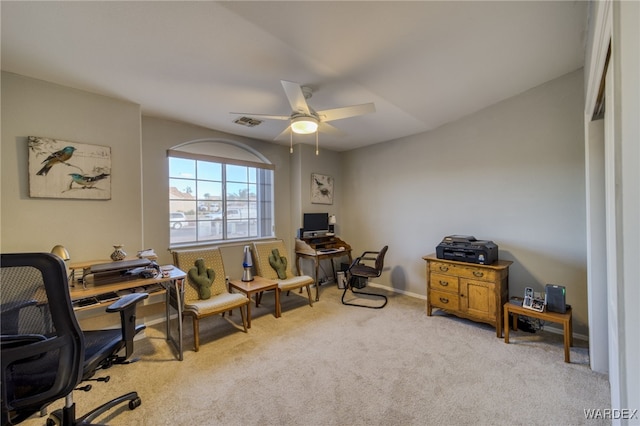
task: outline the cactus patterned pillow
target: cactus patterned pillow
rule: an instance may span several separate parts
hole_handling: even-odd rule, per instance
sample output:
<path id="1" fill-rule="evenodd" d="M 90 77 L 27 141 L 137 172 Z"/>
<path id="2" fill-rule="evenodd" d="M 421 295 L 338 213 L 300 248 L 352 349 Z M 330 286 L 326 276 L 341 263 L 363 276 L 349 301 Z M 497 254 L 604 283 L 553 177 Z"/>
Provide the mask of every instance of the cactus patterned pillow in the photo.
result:
<path id="1" fill-rule="evenodd" d="M 188 275 L 189 279 L 198 287 L 199 298 L 203 300 L 209 299 L 211 296 L 211 288 L 215 278 L 215 271 L 210 268 L 206 268 L 204 260 L 205 259 L 199 258 L 195 261 L 195 266 L 189 270 Z"/>
<path id="2" fill-rule="evenodd" d="M 287 278 L 287 258 L 284 256 L 280 256 L 278 249 L 273 249 L 269 257 L 269 262 L 271 266 L 277 273 L 279 279 L 283 280 Z"/>

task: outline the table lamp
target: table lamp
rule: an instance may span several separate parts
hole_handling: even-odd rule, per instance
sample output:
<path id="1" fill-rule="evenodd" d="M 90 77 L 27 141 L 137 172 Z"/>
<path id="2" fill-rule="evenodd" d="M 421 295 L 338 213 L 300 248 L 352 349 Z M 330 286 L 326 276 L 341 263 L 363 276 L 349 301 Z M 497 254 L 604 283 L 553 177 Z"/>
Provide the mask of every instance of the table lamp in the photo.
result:
<path id="1" fill-rule="evenodd" d="M 253 281 L 253 276 L 251 270 L 253 266 L 251 253 L 250 248 L 247 244 L 244 248 L 243 265 L 244 270 L 242 278 L 242 281 L 246 282 Z"/>
<path id="2" fill-rule="evenodd" d="M 57 256 L 63 260 L 65 264 L 65 269 L 67 277 L 73 287 L 74 270 L 69 271 L 68 262 L 70 259 L 70 255 L 68 251 L 64 246 L 60 245 L 56 245 L 51 249 L 51 253 Z"/>
<path id="3" fill-rule="evenodd" d="M 59 257 L 65 262 L 71 259 L 68 251 L 64 246 L 61 245 L 57 245 L 52 248 L 51 253 L 58 256 Z"/>
<path id="4" fill-rule="evenodd" d="M 329 233 L 334 233 L 335 227 L 336 222 L 337 224 L 336 216 L 332 214 L 332 215 L 329 216 Z"/>

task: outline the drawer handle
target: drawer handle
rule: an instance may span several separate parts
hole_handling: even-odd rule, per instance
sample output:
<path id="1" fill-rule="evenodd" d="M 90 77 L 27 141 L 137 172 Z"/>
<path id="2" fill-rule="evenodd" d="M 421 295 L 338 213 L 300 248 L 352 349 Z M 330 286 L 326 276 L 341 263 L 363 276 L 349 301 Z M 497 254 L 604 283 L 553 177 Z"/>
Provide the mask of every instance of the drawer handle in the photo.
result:
<path id="1" fill-rule="evenodd" d="M 446 272 L 450 269 L 446 266 L 440 266 L 439 269 L 444 272 Z"/>
<path id="2" fill-rule="evenodd" d="M 477 277 L 483 277 L 484 273 L 480 271 L 473 271 L 473 275 Z"/>
<path id="3" fill-rule="evenodd" d="M 449 303 L 449 299 L 447 298 L 441 297 L 439 298 L 440 302 L 447 304 L 445 303 Z"/>
<path id="4" fill-rule="evenodd" d="M 440 280 L 439 283 L 441 286 L 445 286 L 445 287 L 449 285 L 450 284 L 446 281 L 444 281 Z"/>

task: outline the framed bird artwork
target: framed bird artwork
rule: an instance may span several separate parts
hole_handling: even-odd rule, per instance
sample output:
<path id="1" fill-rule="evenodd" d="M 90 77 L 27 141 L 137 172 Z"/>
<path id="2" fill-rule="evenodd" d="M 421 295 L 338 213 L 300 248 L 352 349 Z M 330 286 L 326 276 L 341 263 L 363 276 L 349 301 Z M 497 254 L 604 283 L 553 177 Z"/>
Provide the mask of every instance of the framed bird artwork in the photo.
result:
<path id="1" fill-rule="evenodd" d="M 50 138 L 28 136 L 29 160 L 29 196 L 36 198 L 55 198 L 101 200 L 111 200 L 111 148 L 107 146 L 96 145 L 66 141 Z"/>
<path id="2" fill-rule="evenodd" d="M 333 204 L 333 198 L 334 182 L 331 176 L 314 173 L 312 173 L 311 178 L 311 203 L 318 204 Z"/>

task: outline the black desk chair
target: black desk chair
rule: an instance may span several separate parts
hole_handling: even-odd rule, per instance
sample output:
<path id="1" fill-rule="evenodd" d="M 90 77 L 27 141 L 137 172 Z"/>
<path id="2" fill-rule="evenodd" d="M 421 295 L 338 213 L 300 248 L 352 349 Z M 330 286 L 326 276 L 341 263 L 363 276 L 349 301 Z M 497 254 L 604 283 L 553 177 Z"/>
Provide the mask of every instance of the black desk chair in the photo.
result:
<path id="1" fill-rule="evenodd" d="M 1 426 L 16 424 L 43 410 L 51 403 L 65 397 L 65 408 L 52 412 L 46 425 L 87 425 L 110 409 L 126 401 L 131 409 L 138 407 L 141 401 L 136 392 L 131 392 L 104 404 L 81 417 L 76 419 L 72 392 L 83 380 L 108 381 L 108 377 L 91 379 L 97 370 L 107 368 L 116 363 L 126 363 L 133 350 L 133 336 L 146 327 L 135 323 L 136 303 L 149 296 L 145 293 L 129 294 L 107 307 L 107 312 L 121 312 L 122 329 L 83 332 L 77 323 L 70 297 L 65 265 L 61 259 L 49 253 L 28 253 L 24 254 L 2 254 L 0 262 L 0 323 L 1 393 Z M 87 385 L 77 389 L 88 391 L 92 386 Z M 124 349 L 126 354 L 118 355 Z"/>
<path id="2" fill-rule="evenodd" d="M 375 309 L 379 309 L 384 307 L 388 301 L 385 295 L 360 291 L 356 291 L 354 288 L 360 289 L 366 287 L 369 278 L 379 277 L 382 272 L 384 264 L 384 258 L 389 246 L 385 246 L 379 251 L 364 251 L 361 256 L 355 259 L 347 271 L 347 282 L 342 297 L 342 303 L 346 305 L 365 307 Z M 355 295 L 364 295 L 376 298 L 380 298 L 384 300 L 381 306 L 371 306 L 349 302 L 345 302 L 345 296 L 349 288 Z M 375 262 L 373 266 L 367 265 L 364 261 Z M 376 255 L 374 258 L 370 255 Z"/>

